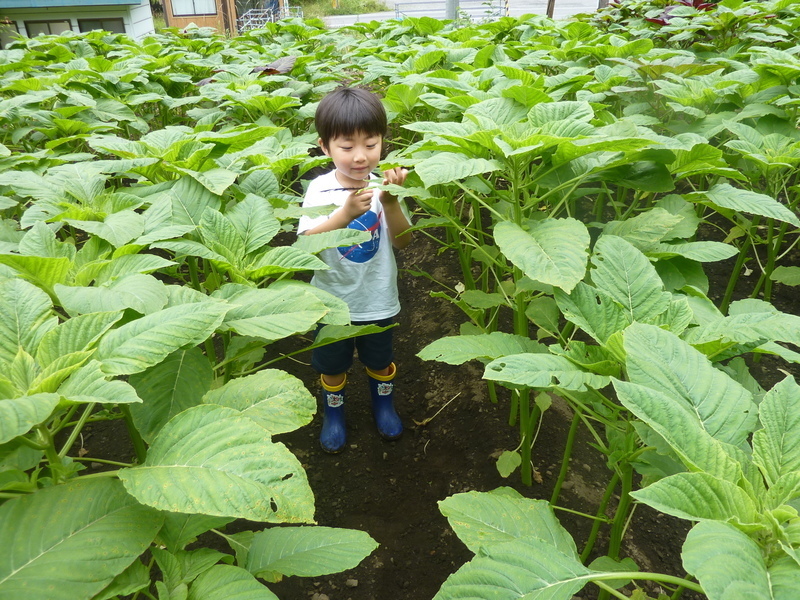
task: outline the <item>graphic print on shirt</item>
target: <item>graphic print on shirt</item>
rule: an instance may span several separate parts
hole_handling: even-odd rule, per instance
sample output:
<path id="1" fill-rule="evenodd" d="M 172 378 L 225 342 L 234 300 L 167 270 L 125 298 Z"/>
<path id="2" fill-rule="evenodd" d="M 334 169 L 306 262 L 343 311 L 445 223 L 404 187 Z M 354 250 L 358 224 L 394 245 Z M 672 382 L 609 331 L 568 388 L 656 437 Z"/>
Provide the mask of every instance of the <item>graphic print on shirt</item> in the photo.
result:
<path id="1" fill-rule="evenodd" d="M 349 247 L 340 247 L 338 249 L 343 258 L 358 263 L 364 263 L 370 260 L 378 251 L 380 244 L 380 215 L 370 210 L 351 222 L 348 226 L 349 229 L 355 229 L 361 231 L 370 231 L 372 236 L 369 241 Z"/>

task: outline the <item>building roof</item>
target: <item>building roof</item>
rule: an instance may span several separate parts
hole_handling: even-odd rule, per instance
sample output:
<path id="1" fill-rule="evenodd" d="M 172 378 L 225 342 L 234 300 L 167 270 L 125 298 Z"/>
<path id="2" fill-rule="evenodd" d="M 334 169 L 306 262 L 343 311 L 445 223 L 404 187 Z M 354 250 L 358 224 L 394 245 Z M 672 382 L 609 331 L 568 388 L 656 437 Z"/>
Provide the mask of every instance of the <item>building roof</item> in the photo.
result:
<path id="1" fill-rule="evenodd" d="M 95 6 L 108 6 L 137 5 L 141 4 L 141 0 L 2 0 L 0 3 L 0 9 L 13 8 L 65 8 Z"/>

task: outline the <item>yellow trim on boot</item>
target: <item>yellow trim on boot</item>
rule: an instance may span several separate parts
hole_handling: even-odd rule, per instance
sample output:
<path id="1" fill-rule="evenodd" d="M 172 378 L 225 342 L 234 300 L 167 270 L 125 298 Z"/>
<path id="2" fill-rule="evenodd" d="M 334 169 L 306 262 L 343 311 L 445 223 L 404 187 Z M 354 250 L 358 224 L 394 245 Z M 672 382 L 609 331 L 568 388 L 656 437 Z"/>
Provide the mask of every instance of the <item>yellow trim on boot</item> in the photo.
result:
<path id="1" fill-rule="evenodd" d="M 324 390 L 328 392 L 338 392 L 342 390 L 345 386 L 347 382 L 347 376 L 345 373 L 344 379 L 340 385 L 336 386 L 331 386 L 325 383 L 323 376 L 324 375 L 320 375 L 320 382 Z"/>
<path id="2" fill-rule="evenodd" d="M 392 381 L 395 377 L 397 373 L 397 369 L 395 363 L 391 363 L 390 366 L 393 369 L 389 375 L 380 375 L 368 368 L 365 369 L 368 376 L 376 380 L 383 382 L 387 382 Z"/>

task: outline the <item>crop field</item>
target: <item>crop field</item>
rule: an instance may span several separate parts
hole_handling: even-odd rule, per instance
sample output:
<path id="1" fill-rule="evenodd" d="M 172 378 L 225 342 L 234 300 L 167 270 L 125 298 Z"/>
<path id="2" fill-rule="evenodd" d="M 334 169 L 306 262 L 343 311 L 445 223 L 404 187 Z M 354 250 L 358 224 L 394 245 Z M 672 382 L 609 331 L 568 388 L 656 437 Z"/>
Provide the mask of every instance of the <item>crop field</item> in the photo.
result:
<path id="1" fill-rule="evenodd" d="M 305 599 L 312 593 L 280 595 L 284 582 L 345 574 L 331 600 L 375 598 L 456 599 L 688 598 L 796 600 L 800 586 L 800 230 L 800 5 L 794 2 L 633 0 L 561 23 L 539 16 L 473 24 L 414 18 L 326 30 L 320 20 L 289 20 L 230 39 L 205 29 L 167 30 L 138 42 L 107 31 L 18 39 L 0 55 L 0 600 L 157 600 Z M 340 527 L 316 515 L 318 470 L 335 482 L 334 463 L 293 449 L 318 422 L 315 375 L 296 366 L 314 347 L 374 332 L 374 326 L 352 326 L 345 303 L 307 283 L 322 250 L 365 241 L 354 229 L 295 237 L 305 184 L 328 163 L 317 147 L 312 117 L 320 97 L 342 84 L 365 86 L 382 96 L 392 130 L 382 167 L 409 167 L 406 186 L 386 186 L 412 208 L 414 237 L 428 252 L 424 260 L 400 260 L 415 311 L 399 318 L 455 323 L 412 334 L 416 363 L 466 381 L 476 373 L 484 406 L 501 413 L 514 443 L 481 439 L 502 449 L 479 457 L 501 483 L 490 490 L 464 480 L 430 503 L 469 556 L 430 585 L 394 592 L 354 585 L 347 571 L 396 559 L 380 552 L 380 528 Z M 649 570 L 626 550 L 638 506 L 685 524 L 674 570 Z M 576 510 L 564 505 L 577 440 L 586 440 L 599 458 L 599 495 Z M 423 427 L 442 427 L 452 401 L 419 386 L 416 429 L 379 452 L 387 463 L 398 446 L 419 444 Z M 555 465 L 540 464 L 538 445 L 557 404 L 567 418 Z M 86 454 L 88 432 L 119 426 L 126 450 L 112 456 Z M 560 521 L 566 512 L 586 523 L 580 534 Z M 420 483 L 441 476 L 416 465 Z M 432 557 L 431 548 L 411 547 L 407 552 Z M 454 420 L 448 434 L 464 437 Z"/>

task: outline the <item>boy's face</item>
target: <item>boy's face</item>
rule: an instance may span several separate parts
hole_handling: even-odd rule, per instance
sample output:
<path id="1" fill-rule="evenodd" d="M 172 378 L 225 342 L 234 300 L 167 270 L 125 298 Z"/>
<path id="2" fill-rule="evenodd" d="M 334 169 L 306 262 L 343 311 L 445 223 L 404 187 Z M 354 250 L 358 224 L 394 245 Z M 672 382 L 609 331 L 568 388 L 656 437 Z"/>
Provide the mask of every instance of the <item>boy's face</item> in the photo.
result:
<path id="1" fill-rule="evenodd" d="M 366 134 L 359 132 L 349 135 L 332 138 L 327 146 L 320 139 L 319 144 L 325 154 L 331 158 L 337 170 L 337 178 L 343 187 L 362 187 L 363 183 L 377 167 L 381 159 L 382 136 Z"/>

